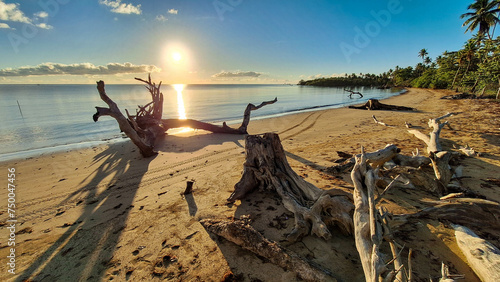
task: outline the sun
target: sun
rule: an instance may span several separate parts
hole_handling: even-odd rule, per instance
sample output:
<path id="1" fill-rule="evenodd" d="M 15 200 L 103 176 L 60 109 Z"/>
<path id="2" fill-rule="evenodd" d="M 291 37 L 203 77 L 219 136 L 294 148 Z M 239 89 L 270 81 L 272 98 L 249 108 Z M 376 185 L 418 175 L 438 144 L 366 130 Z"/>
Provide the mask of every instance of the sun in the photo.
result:
<path id="1" fill-rule="evenodd" d="M 182 60 L 182 56 L 181 53 L 177 52 L 173 52 L 171 56 L 173 57 L 171 58 L 175 61 L 173 62 L 178 62 Z"/>

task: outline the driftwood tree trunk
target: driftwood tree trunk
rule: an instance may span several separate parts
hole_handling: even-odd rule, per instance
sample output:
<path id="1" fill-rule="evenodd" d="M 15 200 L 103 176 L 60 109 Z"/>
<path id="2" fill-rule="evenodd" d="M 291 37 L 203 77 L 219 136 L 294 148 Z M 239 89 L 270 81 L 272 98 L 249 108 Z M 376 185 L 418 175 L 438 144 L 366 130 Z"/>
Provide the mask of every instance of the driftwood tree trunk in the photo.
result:
<path id="1" fill-rule="evenodd" d="M 337 281 L 333 277 L 329 276 L 326 271 L 318 269 L 312 266 L 302 258 L 280 246 L 278 243 L 268 240 L 251 226 L 240 220 L 234 221 L 211 219 L 205 219 L 200 222 L 207 231 L 222 237 L 229 241 L 234 243 L 266 259 L 288 271 L 293 271 L 302 279 L 306 281 Z"/>
<path id="2" fill-rule="evenodd" d="M 414 111 L 415 109 L 410 107 L 398 106 L 390 105 L 381 103 L 376 99 L 369 99 L 364 105 L 360 106 L 349 106 L 349 108 L 367 110 L 382 110 L 401 111 Z"/>
<path id="3" fill-rule="evenodd" d="M 205 130 L 215 133 L 238 134 L 247 134 L 247 128 L 250 121 L 250 117 L 251 111 L 256 110 L 266 105 L 275 103 L 277 99 L 263 102 L 257 106 L 251 103 L 247 105 L 241 126 L 237 129 L 227 126 L 225 122 L 220 126 L 215 125 L 208 123 L 190 119 L 162 119 L 163 109 L 163 95 L 160 90 L 161 82 L 157 85 L 151 81 L 150 75 L 147 80 L 136 78 L 138 80 L 146 84 L 146 87 L 151 95 L 152 101 L 144 106 L 139 106 L 135 115 L 131 115 L 126 109 L 128 119 L 121 113 L 116 103 L 109 98 L 105 91 L 103 81 L 97 82 L 97 88 L 101 98 L 110 108 L 96 107 L 97 113 L 92 117 L 96 123 L 100 117 L 107 115 L 116 119 L 122 132 L 126 134 L 139 149 L 141 153 L 144 157 L 149 157 L 157 154 L 154 150 L 155 141 L 159 137 L 165 134 L 166 131 L 171 128 L 188 127 Z"/>
<path id="4" fill-rule="evenodd" d="M 243 199 L 246 195 L 257 188 L 270 190 L 276 192 L 281 198 L 286 209 L 294 213 L 295 219 L 295 225 L 287 240 L 294 242 L 311 233 L 326 240 L 332 236 L 326 225 L 337 225 L 344 233 L 351 234 L 353 229 L 352 220 L 352 211 L 354 207 L 352 203 L 352 196 L 348 193 L 338 189 L 333 189 L 326 191 L 320 189 L 306 181 L 294 172 L 288 163 L 278 135 L 273 133 L 267 133 L 262 136 L 258 135 L 250 135 L 246 137 L 246 158 L 242 178 L 235 186 L 235 190 L 229 198 L 229 202 Z"/>
<path id="5" fill-rule="evenodd" d="M 386 271 L 385 265 L 380 256 L 379 248 L 383 238 L 381 223 L 377 219 L 377 211 L 375 205 L 374 193 L 376 188 L 375 185 L 375 175 L 371 167 L 367 166 L 365 153 L 363 151 L 360 157 L 356 156 L 356 163 L 351 173 L 351 177 L 355 188 L 353 194 L 355 207 L 353 219 L 354 223 L 354 231 L 356 246 L 361 259 L 366 281 L 374 282 L 378 281 L 381 274 Z"/>
<path id="6" fill-rule="evenodd" d="M 500 281 L 500 250 L 492 244 L 482 239 L 469 229 L 460 225 L 454 225 L 456 241 L 460 249 L 467 259 L 468 263 L 481 280 L 485 282 L 495 282 Z"/>

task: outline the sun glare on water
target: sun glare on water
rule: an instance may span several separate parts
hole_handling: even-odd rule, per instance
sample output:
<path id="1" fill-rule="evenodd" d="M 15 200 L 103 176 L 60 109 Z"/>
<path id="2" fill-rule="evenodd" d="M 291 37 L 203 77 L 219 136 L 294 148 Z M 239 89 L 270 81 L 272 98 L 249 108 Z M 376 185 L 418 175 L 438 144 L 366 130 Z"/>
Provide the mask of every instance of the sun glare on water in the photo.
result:
<path id="1" fill-rule="evenodd" d="M 178 118 L 183 120 L 187 119 L 186 114 L 184 103 L 183 96 L 182 92 L 184 88 L 184 84 L 174 84 L 173 86 L 177 93 L 178 112 Z"/>
<path id="2" fill-rule="evenodd" d="M 173 87 L 176 90 L 177 94 L 177 100 L 178 108 L 177 106 L 178 114 L 178 118 L 181 120 L 185 120 L 187 119 L 185 107 L 184 103 L 183 94 L 182 92 L 185 86 L 184 84 L 174 84 Z M 189 132 L 193 131 L 193 129 L 188 127 L 182 127 L 184 128 L 180 128 L 171 133 L 175 134 Z"/>

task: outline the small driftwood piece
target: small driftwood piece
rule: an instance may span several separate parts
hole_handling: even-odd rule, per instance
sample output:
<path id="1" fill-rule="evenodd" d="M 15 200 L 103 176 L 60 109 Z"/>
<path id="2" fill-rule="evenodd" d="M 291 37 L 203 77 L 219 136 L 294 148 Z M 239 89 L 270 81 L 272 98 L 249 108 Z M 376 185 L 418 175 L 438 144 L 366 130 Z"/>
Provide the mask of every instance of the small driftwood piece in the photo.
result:
<path id="1" fill-rule="evenodd" d="M 466 277 L 463 275 L 451 275 L 449 271 L 449 267 L 443 262 L 442 261 L 441 273 L 441 277 L 439 281 L 440 282 L 454 282 L 458 281 L 455 279 L 463 279 Z"/>
<path id="2" fill-rule="evenodd" d="M 365 157 L 369 163 L 371 163 L 373 167 L 379 167 L 388 161 L 394 158 L 401 151 L 397 146 L 392 144 L 388 144 L 385 148 L 369 153 L 365 153 Z M 351 158 L 338 165 L 330 167 L 326 170 L 331 173 L 342 173 L 352 169 L 355 164 L 355 157 L 351 157 Z M 356 157 L 360 157 L 359 153 Z"/>
<path id="3" fill-rule="evenodd" d="M 241 220 L 232 221 L 212 219 L 206 219 L 199 221 L 208 232 L 218 235 L 235 244 L 258 255 L 267 259 L 287 271 L 293 271 L 302 279 L 306 281 L 337 281 L 328 272 L 312 266 L 302 258 L 282 247 L 277 243 L 267 239 L 248 224 Z"/>
<path id="4" fill-rule="evenodd" d="M 463 226 L 453 224 L 452 226 L 455 230 L 455 235 L 458 246 L 467 259 L 468 263 L 481 280 L 485 282 L 495 282 L 500 281 L 500 250 L 488 241 L 482 239 L 469 229 Z"/>
<path id="5" fill-rule="evenodd" d="M 376 99 L 369 99 L 364 105 L 360 106 L 349 106 L 349 108 L 365 110 L 381 110 L 400 111 L 414 111 L 415 109 L 410 107 L 400 106 L 390 105 L 381 103 Z"/>
<path id="6" fill-rule="evenodd" d="M 478 152 L 477 152 L 467 144 L 465 147 L 461 146 L 459 147 L 459 151 L 463 153 L 465 155 L 469 157 L 479 156 L 482 155 Z"/>
<path id="7" fill-rule="evenodd" d="M 440 198 L 440 200 L 446 200 L 454 198 L 459 198 L 464 196 L 464 193 L 462 192 L 458 192 L 460 193 L 451 193 L 447 195 Z"/>
<path id="8" fill-rule="evenodd" d="M 373 118 L 375 123 L 380 125 L 388 127 L 393 127 L 383 122 L 379 121 L 378 120 L 375 116 L 376 115 L 372 115 L 372 119 Z"/>
<path id="9" fill-rule="evenodd" d="M 293 213 L 295 218 L 295 225 L 292 231 L 287 237 L 290 242 L 294 242 L 309 234 L 313 234 L 326 240 L 330 238 L 331 234 L 327 226 L 332 225 L 338 226 L 343 233 L 352 234 L 353 227 L 352 214 L 354 207 L 352 203 L 352 195 L 339 189 L 323 190 L 306 181 L 294 172 L 288 163 L 286 156 L 278 135 L 274 133 L 266 133 L 262 135 L 247 135 L 245 144 L 246 156 L 242 177 L 235 186 L 235 190 L 228 199 L 229 203 L 243 199 L 246 195 L 256 189 L 263 190 L 270 190 L 278 194 L 282 200 L 285 208 Z"/>
<path id="10" fill-rule="evenodd" d="M 362 93 L 348 89 L 344 89 L 344 91 L 346 91 L 350 93 L 348 96 L 348 97 L 352 99 L 352 95 L 359 95 L 361 99 L 362 98 L 365 97 L 362 94 Z"/>

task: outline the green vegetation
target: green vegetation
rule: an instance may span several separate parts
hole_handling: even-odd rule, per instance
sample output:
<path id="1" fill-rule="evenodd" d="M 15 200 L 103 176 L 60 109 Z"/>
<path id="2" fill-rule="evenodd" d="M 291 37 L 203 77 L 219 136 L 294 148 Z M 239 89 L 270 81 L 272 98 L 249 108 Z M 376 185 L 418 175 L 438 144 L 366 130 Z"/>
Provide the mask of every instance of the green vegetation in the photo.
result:
<path id="1" fill-rule="evenodd" d="M 299 85 L 330 87 L 358 86 L 367 86 L 371 87 L 380 86 L 390 85 L 391 80 L 389 73 L 384 72 L 384 73 L 380 75 L 368 74 L 364 74 L 360 73 L 359 75 L 355 74 L 346 75 L 342 77 L 320 78 L 306 81 L 302 80 L 299 83 Z"/>
<path id="2" fill-rule="evenodd" d="M 307 81 L 301 80 L 298 85 L 329 86 L 389 86 L 412 87 L 440 89 L 453 89 L 458 91 L 474 93 L 481 96 L 487 94 L 496 94 L 497 100 L 500 95 L 500 36 L 495 39 L 494 34 L 496 26 L 500 23 L 500 0 L 477 0 L 467 7 L 469 11 L 460 17 L 466 19 L 463 26 L 467 26 L 466 32 L 472 32 L 477 29 L 477 33 L 468 40 L 460 50 L 452 52 L 446 51 L 434 60 L 429 57 L 427 49 L 421 49 L 417 54 L 423 60 L 414 67 L 410 66 L 403 68 L 396 66 L 394 70 L 390 70 L 379 75 L 369 74 L 353 74 L 342 77 L 321 78 Z"/>

